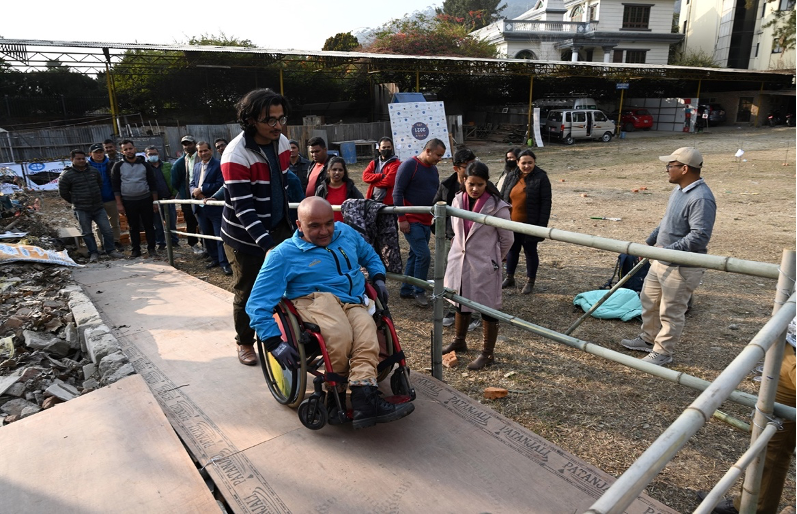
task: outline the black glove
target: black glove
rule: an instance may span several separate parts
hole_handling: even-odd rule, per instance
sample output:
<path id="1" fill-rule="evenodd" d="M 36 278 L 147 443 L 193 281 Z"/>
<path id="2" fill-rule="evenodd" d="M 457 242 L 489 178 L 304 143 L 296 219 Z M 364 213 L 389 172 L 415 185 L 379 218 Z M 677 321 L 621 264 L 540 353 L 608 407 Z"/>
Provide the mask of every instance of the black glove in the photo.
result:
<path id="1" fill-rule="evenodd" d="M 377 297 L 381 303 L 383 308 L 387 307 L 389 295 L 384 280 L 379 278 L 373 281 L 373 283 L 377 293 Z"/>
<path id="2" fill-rule="evenodd" d="M 272 355 L 283 368 L 288 369 L 294 369 L 298 367 L 297 363 L 299 359 L 299 355 L 295 348 L 290 344 L 281 340 L 280 336 L 276 336 L 264 342 Z M 275 347 L 273 346 L 278 340 L 278 343 Z M 276 339 L 277 341 L 272 341 Z"/>

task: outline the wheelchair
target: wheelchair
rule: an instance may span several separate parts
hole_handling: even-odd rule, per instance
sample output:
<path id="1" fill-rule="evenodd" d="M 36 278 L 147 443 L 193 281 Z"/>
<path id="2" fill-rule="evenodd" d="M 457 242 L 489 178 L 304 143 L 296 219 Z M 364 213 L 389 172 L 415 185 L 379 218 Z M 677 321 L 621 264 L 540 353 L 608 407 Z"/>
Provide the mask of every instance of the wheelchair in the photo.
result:
<path id="1" fill-rule="evenodd" d="M 345 387 L 346 379 L 333 372 L 323 337 L 318 326 L 303 320 L 290 300 L 282 298 L 273 315 L 280 329 L 283 341 L 291 343 L 299 355 L 299 365 L 295 370 L 282 367 L 266 348 L 261 340 L 257 338 L 257 347 L 260 365 L 269 389 L 277 402 L 296 409 L 302 425 L 315 431 L 322 428 L 330 421 L 338 425 L 351 416 L 337 394 L 333 394 L 337 408 L 330 420 L 325 400 L 328 393 L 322 389 L 325 382 L 330 393 L 336 391 L 338 386 Z M 376 306 L 374 315 L 379 343 L 379 363 L 377 369 L 377 381 L 381 382 L 393 371 L 390 381 L 391 390 L 394 395 L 385 399 L 392 403 L 403 403 L 415 400 L 416 393 L 409 380 L 410 371 L 407 365 L 388 309 L 381 304 L 372 285 L 366 282 L 366 294 Z M 313 393 L 305 399 L 308 375 L 313 376 Z"/>

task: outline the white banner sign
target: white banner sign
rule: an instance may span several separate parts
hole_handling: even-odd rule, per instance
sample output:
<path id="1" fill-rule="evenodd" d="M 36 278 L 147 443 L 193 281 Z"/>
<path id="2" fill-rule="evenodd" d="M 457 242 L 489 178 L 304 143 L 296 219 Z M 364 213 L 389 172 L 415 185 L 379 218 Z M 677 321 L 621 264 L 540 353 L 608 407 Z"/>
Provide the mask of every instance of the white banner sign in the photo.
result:
<path id="1" fill-rule="evenodd" d="M 442 140 L 447 148 L 443 158 L 450 158 L 452 154 L 444 106 L 444 102 L 409 102 L 405 103 L 393 103 L 388 105 L 393 139 L 396 153 L 402 162 L 418 155 L 429 140 L 435 138 Z"/>
<path id="2" fill-rule="evenodd" d="M 58 190 L 58 179 L 56 178 L 42 185 L 36 184 L 30 177 L 42 172 L 59 173 L 66 167 L 71 165 L 71 161 L 52 161 L 49 162 L 25 163 L 26 169 L 25 175 L 23 175 L 23 169 L 22 165 L 14 163 L 0 163 L 0 168 L 3 168 L 3 173 L 7 173 L 7 170 L 20 177 L 27 175 L 27 182 L 26 187 L 35 190 Z"/>

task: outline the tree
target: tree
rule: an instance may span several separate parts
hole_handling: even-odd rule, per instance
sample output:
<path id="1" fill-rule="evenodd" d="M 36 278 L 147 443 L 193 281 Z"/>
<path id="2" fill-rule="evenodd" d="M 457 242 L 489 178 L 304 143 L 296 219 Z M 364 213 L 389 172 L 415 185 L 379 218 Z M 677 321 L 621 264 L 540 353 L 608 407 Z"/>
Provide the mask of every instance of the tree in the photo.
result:
<path id="1" fill-rule="evenodd" d="M 679 55 L 674 61 L 669 63 L 670 65 L 700 67 L 707 67 L 718 68 L 719 66 L 714 60 L 712 56 L 701 50 L 691 51 Z"/>
<path id="2" fill-rule="evenodd" d="M 327 39 L 322 48 L 323 51 L 339 51 L 344 52 L 356 50 L 360 45 L 358 39 L 350 32 L 345 33 L 339 33 L 334 36 Z"/>
<path id="3" fill-rule="evenodd" d="M 445 0 L 441 8 L 436 8 L 435 11 L 439 18 L 441 15 L 445 20 L 450 22 L 464 25 L 470 31 L 477 30 L 501 19 L 500 14 L 506 7 L 506 4 L 499 8 L 500 0 Z"/>
<path id="4" fill-rule="evenodd" d="M 463 25 L 451 22 L 441 17 L 430 18 L 419 13 L 414 16 L 392 20 L 377 30 L 373 41 L 364 51 L 379 53 L 387 53 L 408 55 L 441 56 L 452 56 L 486 58 L 495 57 L 496 49 L 494 45 L 471 36 L 468 29 Z"/>
<path id="5" fill-rule="evenodd" d="M 787 15 L 785 11 L 779 11 L 775 12 L 775 18 L 761 27 L 766 28 L 773 26 L 776 27 L 773 34 L 778 45 L 783 51 L 791 49 L 795 49 L 795 26 L 797 10 L 791 9 Z M 785 19 L 785 24 L 781 22 Z"/>

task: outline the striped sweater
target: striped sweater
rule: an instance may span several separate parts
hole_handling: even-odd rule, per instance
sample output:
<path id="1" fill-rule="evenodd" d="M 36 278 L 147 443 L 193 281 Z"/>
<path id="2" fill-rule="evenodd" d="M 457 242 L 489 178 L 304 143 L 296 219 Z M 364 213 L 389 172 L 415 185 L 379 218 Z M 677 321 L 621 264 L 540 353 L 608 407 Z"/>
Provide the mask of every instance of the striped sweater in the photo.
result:
<path id="1" fill-rule="evenodd" d="M 221 167 L 224 180 L 224 205 L 222 218 L 221 235 L 224 242 L 235 250 L 250 254 L 261 255 L 276 244 L 270 234 L 272 228 L 271 221 L 271 170 L 267 159 L 252 137 L 248 137 L 242 131 L 226 148 L 222 156 Z M 285 202 L 285 211 L 287 220 L 287 174 L 290 162 L 290 146 L 287 138 L 282 134 L 277 145 L 277 152 L 282 180 L 286 193 L 282 195 Z"/>

